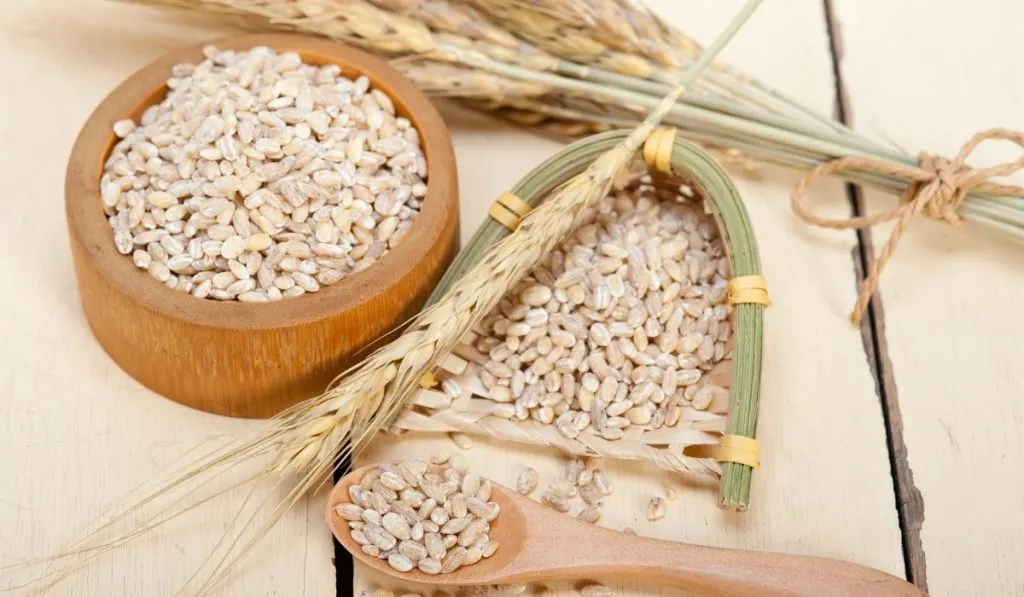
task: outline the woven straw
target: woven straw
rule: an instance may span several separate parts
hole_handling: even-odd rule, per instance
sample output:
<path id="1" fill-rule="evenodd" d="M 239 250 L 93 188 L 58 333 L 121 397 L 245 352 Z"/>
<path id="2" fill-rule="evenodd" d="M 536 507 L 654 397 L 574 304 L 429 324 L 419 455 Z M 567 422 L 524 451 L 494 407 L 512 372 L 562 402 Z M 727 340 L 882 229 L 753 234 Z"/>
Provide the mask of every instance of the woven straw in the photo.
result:
<path id="1" fill-rule="evenodd" d="M 415 399 L 415 406 L 405 410 L 392 424 L 392 431 L 459 432 L 489 436 L 511 441 L 550 446 L 566 453 L 648 461 L 661 468 L 677 472 L 711 476 L 721 479 L 720 506 L 741 511 L 749 506 L 751 468 L 745 465 L 686 455 L 690 447 L 715 447 L 724 433 L 755 437 L 760 382 L 764 305 L 740 304 L 733 306 L 731 315 L 735 331 L 731 355 L 706 375 L 714 384 L 730 388 L 729 405 L 713 404 L 706 412 L 686 407 L 677 426 L 657 429 L 629 428 L 624 439 L 609 441 L 587 430 L 574 439 L 565 438 L 554 427 L 531 420 L 519 421 L 490 414 L 496 403 L 486 399 L 487 392 L 477 375 L 486 358 L 472 348 L 474 336 L 467 337 L 437 374 L 437 379 L 454 378 L 459 382 L 463 394 L 453 399 L 436 388 L 421 390 Z M 683 182 L 705 199 L 705 208 L 715 217 L 725 243 L 733 276 L 761 275 L 760 261 L 750 222 L 739 194 L 722 168 L 702 149 L 677 137 L 671 145 L 671 176 L 653 173 L 654 183 L 677 186 Z M 615 131 L 583 139 L 557 153 L 528 174 L 511 192 L 534 207 L 544 200 L 552 189 L 584 169 L 589 163 L 623 139 L 627 132 Z M 489 217 L 446 273 L 431 299 L 441 296 L 489 246 L 510 233 L 506 227 Z"/>

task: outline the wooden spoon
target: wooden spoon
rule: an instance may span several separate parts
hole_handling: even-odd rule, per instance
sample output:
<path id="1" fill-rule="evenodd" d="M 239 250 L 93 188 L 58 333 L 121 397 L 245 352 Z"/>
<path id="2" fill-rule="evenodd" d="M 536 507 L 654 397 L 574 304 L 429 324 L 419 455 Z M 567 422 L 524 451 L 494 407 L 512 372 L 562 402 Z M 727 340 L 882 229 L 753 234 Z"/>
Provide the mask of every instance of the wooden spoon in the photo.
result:
<path id="1" fill-rule="evenodd" d="M 371 465 L 352 471 L 339 481 L 329 496 L 326 514 L 334 535 L 353 556 L 365 565 L 396 578 L 422 584 L 448 587 L 509 584 L 566 579 L 602 578 L 671 585 L 709 596 L 810 597 L 835 596 L 895 596 L 918 597 L 926 594 L 901 578 L 867 567 L 825 558 L 725 549 L 634 536 L 585 523 L 541 505 L 495 483 L 489 500 L 500 504 L 500 514 L 491 522 L 489 536 L 500 543 L 494 555 L 449 574 L 427 575 L 415 569 L 404 574 L 393 569 L 383 560 L 367 555 L 351 537 L 347 522 L 335 513 L 336 504 L 350 502 L 348 488 L 378 465 Z"/>

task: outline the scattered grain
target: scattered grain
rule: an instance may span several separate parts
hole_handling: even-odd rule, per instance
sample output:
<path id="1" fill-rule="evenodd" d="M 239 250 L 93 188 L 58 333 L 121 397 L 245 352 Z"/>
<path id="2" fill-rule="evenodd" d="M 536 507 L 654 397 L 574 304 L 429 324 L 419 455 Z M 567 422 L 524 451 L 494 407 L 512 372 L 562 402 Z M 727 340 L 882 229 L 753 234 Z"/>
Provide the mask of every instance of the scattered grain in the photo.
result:
<path id="1" fill-rule="evenodd" d="M 664 518 L 666 511 L 664 498 L 658 497 L 654 497 L 649 501 L 647 511 L 647 519 L 651 521 L 659 520 Z"/>
<path id="2" fill-rule="evenodd" d="M 442 465 L 448 462 L 450 457 L 450 453 L 447 449 L 439 446 L 431 456 L 430 460 L 432 464 L 438 465 Z"/>
<path id="3" fill-rule="evenodd" d="M 528 495 L 534 491 L 538 484 L 539 480 L 539 476 L 536 470 L 532 468 L 526 468 L 519 475 L 516 482 L 516 489 L 519 494 L 524 495 Z"/>
<path id="4" fill-rule="evenodd" d="M 467 435 L 462 433 L 454 433 L 450 435 L 452 440 L 460 449 L 465 450 L 469 450 L 473 447 L 473 442 L 471 438 Z"/>

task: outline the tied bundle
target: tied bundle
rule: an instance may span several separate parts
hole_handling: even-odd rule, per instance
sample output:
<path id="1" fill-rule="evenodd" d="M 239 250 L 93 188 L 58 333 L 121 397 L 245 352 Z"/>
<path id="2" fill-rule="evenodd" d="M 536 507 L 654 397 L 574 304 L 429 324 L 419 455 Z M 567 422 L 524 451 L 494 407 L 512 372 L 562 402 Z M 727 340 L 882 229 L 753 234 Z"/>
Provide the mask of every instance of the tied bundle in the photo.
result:
<path id="1" fill-rule="evenodd" d="M 697 62 L 704 52 L 692 38 L 662 20 L 636 0 L 129 0 L 137 3 L 167 6 L 207 14 L 252 28 L 274 28 L 318 34 L 360 46 L 387 59 L 427 93 L 455 99 L 525 127 L 561 137 L 580 137 L 614 128 L 634 126 L 669 90 L 681 71 Z M 951 169 L 933 167 L 937 162 L 928 156 L 915 157 L 895 151 L 816 112 L 727 64 L 715 63 L 694 87 L 665 113 L 664 122 L 679 128 L 687 138 L 740 161 L 772 164 L 814 172 L 794 192 L 793 207 L 801 218 L 812 224 L 835 228 L 860 228 L 896 218 L 900 231 L 883 249 L 862 289 L 850 320 L 857 324 L 866 310 L 881 271 L 910 219 L 919 213 L 934 213 L 924 205 L 941 205 L 943 221 L 969 221 L 1015 237 L 1024 237 L 1024 209 L 1019 194 L 993 184 L 979 184 L 973 174 L 957 191 L 940 193 L 957 199 L 951 202 L 919 199 L 933 178 L 948 188 Z M 802 208 L 802 193 L 811 180 L 828 174 L 903 197 L 898 213 L 840 223 L 823 221 Z M 952 176 L 963 182 L 962 172 Z"/>
<path id="2" fill-rule="evenodd" d="M 495 244 L 428 308 L 415 317 L 400 336 L 339 377 L 325 393 L 295 406 L 260 427 L 184 465 L 124 507 L 116 510 L 87 535 L 52 556 L 22 565 L 63 563 L 31 583 L 37 589 L 47 589 L 104 554 L 158 529 L 193 509 L 230 494 L 233 489 L 249 489 L 207 563 L 188 580 L 179 593 L 208 595 L 294 505 L 323 485 L 345 457 L 360 452 L 377 433 L 386 429 L 407 405 L 421 381 L 494 306 L 515 282 L 533 268 L 577 223 L 581 213 L 605 195 L 647 139 L 693 83 L 760 4 L 760 0 L 749 0 L 711 47 L 695 63 L 638 127 L 552 192 L 546 201 L 524 218 L 514 232 Z M 241 478 L 224 486 L 222 480 Z M 283 489 L 284 497 L 274 501 Z"/>
<path id="3" fill-rule="evenodd" d="M 805 176 L 798 184 L 792 195 L 792 209 L 805 221 L 816 226 L 835 229 L 855 229 L 868 228 L 884 222 L 895 221 L 895 227 L 876 260 L 872 263 L 850 316 L 851 323 L 859 326 L 876 290 L 881 273 L 913 219 L 921 215 L 958 227 L 964 224 L 960 209 L 970 193 L 984 194 L 991 205 L 984 206 L 990 212 L 1001 213 L 1012 222 L 1019 203 L 1011 200 L 1024 198 L 1024 187 L 997 183 L 992 178 L 1012 175 L 1024 168 L 1024 158 L 986 168 L 972 168 L 966 161 L 979 145 L 988 140 L 1009 140 L 1024 148 L 1024 133 L 1000 129 L 991 129 L 974 135 L 952 160 L 926 152 L 920 153 L 918 166 L 901 165 L 873 158 L 846 157 L 821 165 Z M 822 218 L 809 210 L 804 203 L 805 192 L 814 181 L 823 176 L 849 172 L 895 176 L 909 181 L 897 207 L 886 212 L 842 220 Z M 1014 232 L 1003 223 L 995 221 L 991 225 Z"/>

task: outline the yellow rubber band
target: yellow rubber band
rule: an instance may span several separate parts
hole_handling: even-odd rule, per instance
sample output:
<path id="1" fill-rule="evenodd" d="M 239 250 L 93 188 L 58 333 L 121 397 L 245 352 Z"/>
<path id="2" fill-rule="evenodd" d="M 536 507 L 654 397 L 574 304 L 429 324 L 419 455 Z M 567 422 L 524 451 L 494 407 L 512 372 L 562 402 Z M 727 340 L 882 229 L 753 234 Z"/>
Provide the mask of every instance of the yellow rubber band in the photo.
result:
<path id="1" fill-rule="evenodd" d="M 426 372 L 421 378 L 419 384 L 423 389 L 429 389 L 437 386 L 439 382 L 433 374 L 432 372 Z"/>
<path id="2" fill-rule="evenodd" d="M 751 303 L 761 304 L 767 307 L 771 305 L 767 290 L 766 279 L 760 275 L 749 275 L 734 278 L 729 281 L 727 289 L 727 297 L 730 304 Z"/>
<path id="3" fill-rule="evenodd" d="M 533 210 L 532 206 L 514 194 L 509 192 L 505 192 L 498 198 L 497 203 L 501 204 L 520 217 L 524 217 Z"/>
<path id="4" fill-rule="evenodd" d="M 516 230 L 522 218 L 526 216 L 533 209 L 530 205 L 517 196 L 508 192 L 504 192 L 491 206 L 488 212 L 491 217 L 512 231 Z"/>
<path id="5" fill-rule="evenodd" d="M 754 468 L 758 468 L 760 464 L 759 459 L 759 445 L 756 439 L 738 435 L 726 435 L 721 438 L 717 451 L 716 459 L 720 462 L 731 462 L 745 465 Z"/>
<path id="6" fill-rule="evenodd" d="M 512 231 L 516 230 L 520 222 L 520 218 L 503 206 L 497 203 L 493 203 L 488 212 L 491 217 L 507 228 Z"/>
<path id="7" fill-rule="evenodd" d="M 755 468 L 759 468 L 759 445 L 756 439 L 738 435 L 724 435 L 717 444 L 703 444 L 686 446 L 683 451 L 684 456 L 695 458 L 707 458 L 716 460 L 720 462 L 734 462 Z"/>
<path id="8" fill-rule="evenodd" d="M 663 134 L 659 144 L 655 162 L 655 167 L 659 170 L 665 173 L 671 173 L 671 161 L 675 139 L 677 131 L 675 128 L 670 128 Z"/>
<path id="9" fill-rule="evenodd" d="M 651 133 L 645 141 L 643 148 L 643 156 L 647 164 L 666 174 L 671 172 L 671 160 L 677 129 L 669 127 L 669 128 L 662 127 L 657 129 Z"/>
<path id="10" fill-rule="evenodd" d="M 654 166 L 658 141 L 663 133 L 663 129 L 659 128 L 655 128 L 645 140 L 643 145 L 642 152 L 645 162 L 650 166 Z"/>

